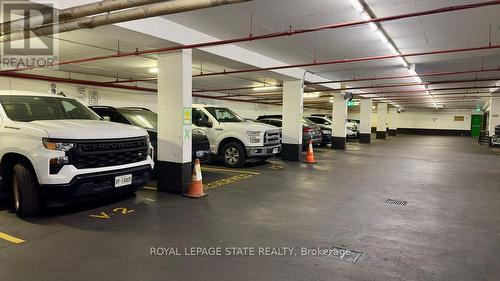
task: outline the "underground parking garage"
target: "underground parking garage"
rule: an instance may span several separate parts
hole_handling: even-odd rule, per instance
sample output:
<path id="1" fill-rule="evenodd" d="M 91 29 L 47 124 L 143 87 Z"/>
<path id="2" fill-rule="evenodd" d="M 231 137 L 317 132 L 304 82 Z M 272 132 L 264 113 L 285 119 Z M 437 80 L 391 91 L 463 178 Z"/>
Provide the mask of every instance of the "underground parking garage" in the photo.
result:
<path id="1" fill-rule="evenodd" d="M 72 0 L 62 1 L 1 1 L 0 42 L 0 280 L 474 280 L 500 280 L 500 89 L 500 1 L 470 0 L 403 1 L 341 0 L 296 1 L 292 0 Z"/>

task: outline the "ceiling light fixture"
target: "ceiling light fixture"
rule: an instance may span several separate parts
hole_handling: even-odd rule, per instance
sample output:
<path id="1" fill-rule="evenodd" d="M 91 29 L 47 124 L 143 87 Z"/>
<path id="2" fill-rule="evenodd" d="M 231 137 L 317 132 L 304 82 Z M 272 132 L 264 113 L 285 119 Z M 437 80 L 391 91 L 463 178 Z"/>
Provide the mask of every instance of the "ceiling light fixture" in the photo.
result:
<path id="1" fill-rule="evenodd" d="M 271 91 L 276 90 L 281 88 L 277 86 L 265 86 L 263 87 L 254 87 L 253 90 L 258 92 L 267 91 Z"/>
<path id="2" fill-rule="evenodd" d="M 304 93 L 303 97 L 306 98 L 316 98 L 320 97 L 320 93 L 318 92 L 314 92 L 310 93 Z"/>
<path id="3" fill-rule="evenodd" d="M 156 74 L 154 73 L 158 73 L 158 68 L 154 67 L 153 68 L 149 68 L 149 73 Z"/>

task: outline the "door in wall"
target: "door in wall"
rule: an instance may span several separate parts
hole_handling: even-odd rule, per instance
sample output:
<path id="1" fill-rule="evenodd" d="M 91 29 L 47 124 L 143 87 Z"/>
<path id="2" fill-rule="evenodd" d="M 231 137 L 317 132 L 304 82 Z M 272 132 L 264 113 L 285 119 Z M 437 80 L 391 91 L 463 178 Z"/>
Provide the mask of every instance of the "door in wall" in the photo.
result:
<path id="1" fill-rule="evenodd" d="M 472 115 L 471 118 L 471 136 L 474 137 L 479 137 L 480 135 L 483 123 L 483 115 Z"/>

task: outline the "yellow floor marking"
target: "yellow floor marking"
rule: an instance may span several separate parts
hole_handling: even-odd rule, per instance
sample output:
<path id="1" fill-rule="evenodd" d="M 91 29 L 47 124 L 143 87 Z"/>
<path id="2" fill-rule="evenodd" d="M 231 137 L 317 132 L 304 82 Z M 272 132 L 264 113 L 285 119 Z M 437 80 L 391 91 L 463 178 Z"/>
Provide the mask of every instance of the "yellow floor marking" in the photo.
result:
<path id="1" fill-rule="evenodd" d="M 20 239 L 7 234 L 2 232 L 0 232 L 0 238 L 10 242 L 13 243 L 17 244 L 21 244 L 22 243 L 26 241 L 24 240 Z"/>
<path id="2" fill-rule="evenodd" d="M 104 212 L 101 212 L 100 215 L 89 215 L 89 217 L 97 218 L 102 219 L 110 219 L 110 216 Z"/>
<path id="3" fill-rule="evenodd" d="M 223 172 L 228 172 L 241 174 L 260 175 L 260 173 L 256 172 L 249 171 L 245 170 L 232 169 L 218 168 L 206 167 L 202 167 L 202 171 L 206 171 Z"/>
<path id="4" fill-rule="evenodd" d="M 253 177 L 253 175 L 251 174 L 241 174 L 226 178 L 225 178 L 209 183 L 205 185 L 205 190 L 213 189 L 239 181 Z"/>
<path id="5" fill-rule="evenodd" d="M 213 189 L 222 186 L 237 182 L 238 181 L 250 178 L 254 176 L 254 174 L 244 173 L 242 173 L 237 175 L 217 180 L 216 181 L 205 184 L 204 185 L 205 190 Z M 151 190 L 157 190 L 157 188 L 151 187 L 145 187 L 142 189 Z M 258 173 L 256 173 L 256 175 L 261 175 Z"/>

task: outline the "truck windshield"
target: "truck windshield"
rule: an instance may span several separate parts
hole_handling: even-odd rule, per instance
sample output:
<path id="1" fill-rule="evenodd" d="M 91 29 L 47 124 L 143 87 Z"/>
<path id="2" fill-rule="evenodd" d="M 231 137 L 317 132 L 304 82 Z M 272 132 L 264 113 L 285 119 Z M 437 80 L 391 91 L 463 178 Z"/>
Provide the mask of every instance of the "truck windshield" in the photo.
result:
<path id="1" fill-rule="evenodd" d="M 27 122 L 39 120 L 52 120 L 73 119 L 96 120 L 100 120 L 99 116 L 79 102 L 73 99 L 58 97 L 32 96 L 13 96 L 0 96 L 0 102 L 8 117 L 14 121 Z"/>
<path id="2" fill-rule="evenodd" d="M 146 129 L 157 129 L 158 120 L 157 113 L 145 110 L 138 110 L 120 109 L 119 111 L 128 119 L 129 119 L 132 124 Z"/>
<path id="3" fill-rule="evenodd" d="M 219 122 L 245 122 L 245 120 L 229 109 L 220 107 L 206 107 L 206 110 Z"/>

